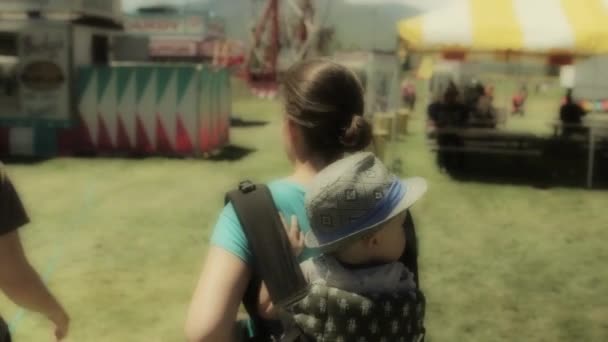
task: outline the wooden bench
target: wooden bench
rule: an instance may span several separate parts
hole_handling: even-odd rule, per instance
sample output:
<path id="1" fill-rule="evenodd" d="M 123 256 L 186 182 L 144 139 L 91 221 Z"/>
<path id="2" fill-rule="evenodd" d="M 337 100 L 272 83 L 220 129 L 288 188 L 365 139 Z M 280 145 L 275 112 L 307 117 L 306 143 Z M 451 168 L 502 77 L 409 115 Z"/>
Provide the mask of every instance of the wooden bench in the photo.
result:
<path id="1" fill-rule="evenodd" d="M 450 152 L 473 153 L 487 154 L 508 155 L 533 156 L 542 156 L 543 152 L 544 151 L 535 149 L 533 150 L 509 149 L 497 149 L 493 148 L 473 147 L 466 147 L 468 146 L 460 147 L 439 147 L 439 146 L 431 148 L 435 152 L 441 151 L 442 152 Z"/>
<path id="2" fill-rule="evenodd" d="M 545 140 L 534 135 L 526 133 L 508 132 L 493 129 L 471 128 L 442 128 L 437 131 L 437 138 L 430 147 L 435 151 L 457 153 L 479 153 L 503 155 L 540 156 L 543 154 L 544 144 Z M 446 141 L 442 147 L 439 143 L 444 138 L 453 139 L 454 145 L 451 145 Z"/>

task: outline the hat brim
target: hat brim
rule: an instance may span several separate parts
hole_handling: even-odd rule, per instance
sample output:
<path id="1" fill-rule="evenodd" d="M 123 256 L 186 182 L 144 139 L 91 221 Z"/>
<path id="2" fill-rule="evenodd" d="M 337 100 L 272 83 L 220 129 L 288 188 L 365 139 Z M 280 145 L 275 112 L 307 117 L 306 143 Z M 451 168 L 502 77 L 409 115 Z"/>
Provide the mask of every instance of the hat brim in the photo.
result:
<path id="1" fill-rule="evenodd" d="M 348 235 L 324 244 L 319 243 L 319 242 L 312 230 L 311 230 L 305 234 L 304 242 L 306 247 L 312 249 L 318 249 L 319 251 L 324 253 L 334 251 L 355 240 L 362 235 L 370 233 L 381 228 L 383 224 L 410 208 L 412 205 L 426 193 L 428 186 L 425 178 L 415 177 L 401 180 L 404 187 L 406 189 L 405 194 L 397 206 L 382 220 L 366 227 L 362 227 L 356 231 Z"/>

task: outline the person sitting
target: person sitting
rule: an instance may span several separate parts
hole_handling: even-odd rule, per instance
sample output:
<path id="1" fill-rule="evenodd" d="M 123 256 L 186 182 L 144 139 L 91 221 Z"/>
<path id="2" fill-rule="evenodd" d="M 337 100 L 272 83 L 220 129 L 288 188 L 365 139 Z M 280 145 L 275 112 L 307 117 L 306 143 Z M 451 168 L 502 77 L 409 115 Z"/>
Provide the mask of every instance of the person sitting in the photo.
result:
<path id="1" fill-rule="evenodd" d="M 402 100 L 406 107 L 410 109 L 410 110 L 414 110 L 415 109 L 416 99 L 416 90 L 415 86 L 410 80 L 406 79 L 402 84 L 401 88 Z"/>
<path id="2" fill-rule="evenodd" d="M 444 104 L 442 109 L 442 113 L 439 120 L 440 124 L 439 126 L 445 126 L 462 127 L 467 125 L 469 118 L 469 110 L 467 106 L 460 101 L 460 94 L 456 85 L 451 81 L 444 95 Z"/>
<path id="3" fill-rule="evenodd" d="M 496 113 L 495 109 L 492 104 L 492 97 L 486 91 L 484 87 L 479 90 L 479 95 L 472 111 L 471 126 L 479 128 L 496 128 Z"/>
<path id="4" fill-rule="evenodd" d="M 489 98 L 492 103 L 494 99 L 494 92 L 495 90 L 494 85 L 490 85 L 492 84 L 485 86 L 484 92 L 486 96 L 487 97 Z"/>
<path id="5" fill-rule="evenodd" d="M 427 119 L 432 122 L 433 125 L 437 125 L 437 124 L 440 120 L 441 111 L 443 110 L 443 101 L 441 96 L 439 95 L 435 95 L 432 101 L 427 107 Z"/>
<path id="6" fill-rule="evenodd" d="M 520 116 L 524 116 L 525 112 L 525 105 L 527 98 L 528 94 L 527 91 L 527 87 L 523 84 L 518 91 L 513 95 L 512 100 L 512 114 L 514 115 L 519 114 Z"/>
<path id="7" fill-rule="evenodd" d="M 574 134 L 581 133 L 585 133 L 586 131 L 585 127 L 582 126 L 582 119 L 586 114 L 583 108 L 577 103 L 573 100 L 572 91 L 571 89 L 568 89 L 566 94 L 565 103 L 561 106 L 560 111 L 560 119 L 563 126 L 562 133 L 566 138 Z"/>

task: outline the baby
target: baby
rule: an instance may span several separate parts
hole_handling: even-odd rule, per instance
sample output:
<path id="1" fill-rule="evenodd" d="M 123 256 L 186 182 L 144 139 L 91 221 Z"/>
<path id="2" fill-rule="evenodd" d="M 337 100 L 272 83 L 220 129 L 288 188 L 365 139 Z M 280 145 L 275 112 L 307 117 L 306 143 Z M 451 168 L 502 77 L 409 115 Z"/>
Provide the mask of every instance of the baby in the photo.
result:
<path id="1" fill-rule="evenodd" d="M 360 294 L 393 293 L 415 289 L 413 275 L 399 260 L 406 248 L 406 238 L 403 226 L 407 211 L 426 191 L 427 185 L 423 178 L 415 178 L 400 180 L 394 175 L 370 152 L 361 152 L 346 157 L 326 167 L 313 180 L 306 196 L 305 203 L 311 227 L 311 230 L 302 237 L 297 227 L 297 222 L 292 218 L 288 236 L 296 254 L 300 252 L 303 246 L 320 251 L 320 256 L 303 262 L 301 267 L 307 281 L 314 284 L 321 284 Z M 268 318 L 274 317 L 272 305 L 265 286 L 262 286 L 260 297 L 260 310 Z"/>

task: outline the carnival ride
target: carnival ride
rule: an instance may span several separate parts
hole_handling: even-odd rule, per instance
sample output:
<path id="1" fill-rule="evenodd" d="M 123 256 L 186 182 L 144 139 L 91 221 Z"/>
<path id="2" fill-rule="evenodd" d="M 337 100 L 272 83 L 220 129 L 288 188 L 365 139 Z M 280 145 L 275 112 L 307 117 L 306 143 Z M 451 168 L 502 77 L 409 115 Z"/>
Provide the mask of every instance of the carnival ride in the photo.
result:
<path id="1" fill-rule="evenodd" d="M 244 75 L 253 93 L 261 97 L 274 97 L 278 86 L 279 77 L 282 71 L 295 62 L 316 56 L 327 54 L 327 46 L 333 35 L 333 29 L 324 25 L 329 11 L 329 1 L 324 11 L 318 12 L 312 0 L 266 0 L 262 1 L 252 0 L 253 17 L 256 21 L 252 24 L 250 47 L 245 57 L 244 70 Z"/>

